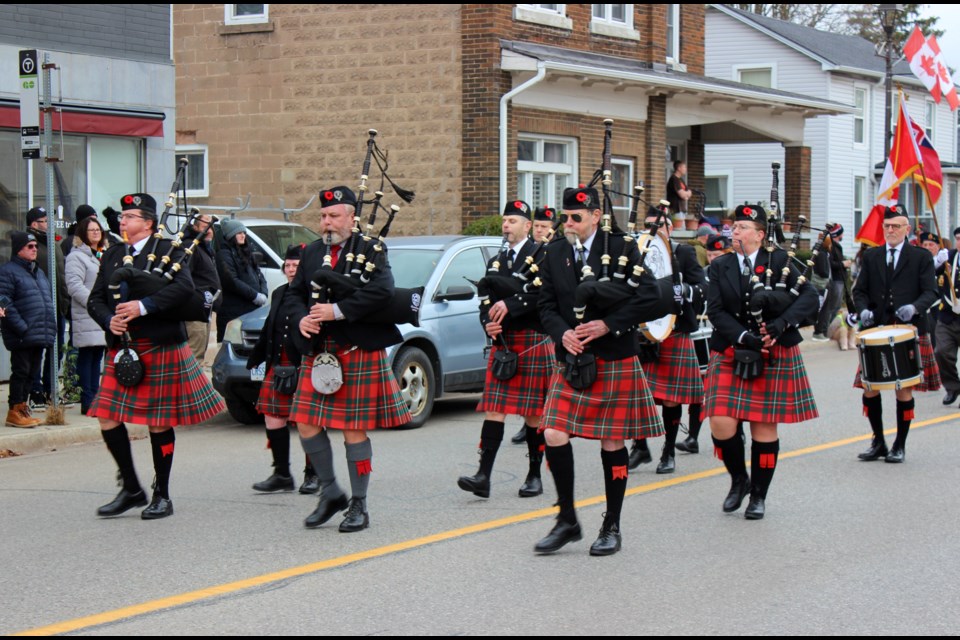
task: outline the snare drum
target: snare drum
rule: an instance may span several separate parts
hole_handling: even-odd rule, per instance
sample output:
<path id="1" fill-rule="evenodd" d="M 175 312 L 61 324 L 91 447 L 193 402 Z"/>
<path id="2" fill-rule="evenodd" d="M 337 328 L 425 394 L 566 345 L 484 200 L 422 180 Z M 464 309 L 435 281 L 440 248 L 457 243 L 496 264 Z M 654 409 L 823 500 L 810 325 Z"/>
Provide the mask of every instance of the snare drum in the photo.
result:
<path id="1" fill-rule="evenodd" d="M 888 325 L 862 331 L 858 335 L 857 339 L 861 368 L 861 381 L 864 389 L 868 391 L 905 388 L 920 385 L 923 379 L 918 333 L 913 325 Z"/>
<path id="2" fill-rule="evenodd" d="M 710 351 L 709 346 L 709 340 L 712 335 L 713 328 L 709 326 L 701 326 L 696 332 L 689 334 L 693 341 L 694 347 L 698 361 L 700 372 L 702 376 L 706 376 L 709 364 Z"/>
<path id="3" fill-rule="evenodd" d="M 655 320 L 640 324 L 639 329 L 642 334 L 651 342 L 663 342 L 670 336 L 674 328 L 676 315 L 671 314 Z"/>

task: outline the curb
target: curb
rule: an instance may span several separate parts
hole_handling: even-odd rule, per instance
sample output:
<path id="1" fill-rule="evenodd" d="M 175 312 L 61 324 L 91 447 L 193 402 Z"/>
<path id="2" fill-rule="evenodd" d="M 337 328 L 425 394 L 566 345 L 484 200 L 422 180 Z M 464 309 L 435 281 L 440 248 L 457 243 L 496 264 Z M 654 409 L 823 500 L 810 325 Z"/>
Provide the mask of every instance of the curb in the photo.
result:
<path id="1" fill-rule="evenodd" d="M 0 428 L 5 432 L 16 432 L 0 434 L 0 452 L 6 450 L 11 452 L 15 456 L 40 452 L 53 451 L 70 445 L 83 444 L 102 441 L 99 425 L 96 421 L 88 422 L 84 424 L 70 425 L 40 425 L 31 429 L 17 429 L 5 427 Z M 147 437 L 148 433 L 146 426 L 142 425 L 127 425 L 130 436 L 137 439 Z"/>

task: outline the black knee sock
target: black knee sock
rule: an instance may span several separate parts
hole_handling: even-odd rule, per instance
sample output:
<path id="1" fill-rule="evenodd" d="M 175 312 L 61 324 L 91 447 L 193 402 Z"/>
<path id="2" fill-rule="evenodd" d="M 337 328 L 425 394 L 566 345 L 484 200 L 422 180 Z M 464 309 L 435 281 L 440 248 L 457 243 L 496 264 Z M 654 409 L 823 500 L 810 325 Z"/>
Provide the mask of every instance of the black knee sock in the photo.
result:
<path id="1" fill-rule="evenodd" d="M 628 469 L 629 455 L 625 447 L 614 451 L 601 450 L 601 458 L 604 471 L 605 489 L 607 504 L 604 526 L 619 525 L 628 477 Z"/>
<path id="2" fill-rule="evenodd" d="M 175 439 L 174 428 L 158 433 L 150 432 L 150 436 L 156 479 L 155 491 L 163 498 L 170 499 L 168 490 L 173 460 Z"/>
<path id="3" fill-rule="evenodd" d="M 574 506 L 574 463 L 572 444 L 568 443 L 562 446 L 554 447 L 547 445 L 545 451 L 550 470 L 555 482 L 558 498 L 558 505 L 560 509 L 560 518 L 568 523 L 573 524 L 577 522 L 576 514 Z"/>
<path id="4" fill-rule="evenodd" d="M 649 451 L 649 450 L 646 438 L 640 438 L 634 440 L 634 447 L 640 450 L 645 451 Z"/>
<path id="5" fill-rule="evenodd" d="M 123 482 L 123 488 L 129 492 L 136 493 L 142 490 L 134 466 L 128 432 L 124 423 L 120 423 L 118 427 L 100 432 L 109 451 L 115 460 Z"/>
<path id="6" fill-rule="evenodd" d="M 863 405 L 863 413 L 868 419 L 876 441 L 881 442 L 884 440 L 882 415 L 882 403 L 881 396 L 868 397 L 864 395 L 862 399 Z"/>
<path id="7" fill-rule="evenodd" d="M 541 462 L 544 456 L 545 442 L 545 438 L 543 433 L 538 431 L 536 427 L 525 425 L 525 432 L 529 461 L 529 476 L 541 477 Z"/>
<path id="8" fill-rule="evenodd" d="M 290 477 L 290 434 L 288 428 L 285 426 L 279 429 L 266 429 L 268 444 L 272 454 L 275 473 L 283 477 Z"/>
<path id="9" fill-rule="evenodd" d="M 904 448 L 907 437 L 914 415 L 915 400 L 911 398 L 910 400 L 906 401 L 897 400 L 896 406 L 897 416 L 897 433 L 894 445 L 895 448 Z"/>
<path id="10" fill-rule="evenodd" d="M 726 440 L 720 440 L 713 436 L 715 455 L 724 462 L 725 467 L 732 477 L 737 478 L 747 476 L 744 446 L 743 440 L 739 436 L 735 435 L 731 438 Z"/>
<path id="11" fill-rule="evenodd" d="M 481 431 L 480 450 L 480 462 L 479 473 L 482 473 L 489 478 L 491 476 L 494 463 L 496 456 L 504 435 L 504 421 L 484 420 Z"/>
<path id="12" fill-rule="evenodd" d="M 662 416 L 665 429 L 665 437 L 663 453 L 666 457 L 675 455 L 675 445 L 679 430 L 679 426 L 682 415 L 682 406 L 669 407 L 665 405 L 662 408 Z"/>
<path id="13" fill-rule="evenodd" d="M 751 481 L 751 494 L 756 497 L 765 498 L 777 465 L 779 450 L 779 440 L 772 442 L 758 442 L 754 440 L 752 444 Z"/>
<path id="14" fill-rule="evenodd" d="M 698 439 L 702 424 L 701 412 L 702 404 L 700 403 L 689 404 L 688 414 L 689 426 L 689 436 L 695 440 Z"/>

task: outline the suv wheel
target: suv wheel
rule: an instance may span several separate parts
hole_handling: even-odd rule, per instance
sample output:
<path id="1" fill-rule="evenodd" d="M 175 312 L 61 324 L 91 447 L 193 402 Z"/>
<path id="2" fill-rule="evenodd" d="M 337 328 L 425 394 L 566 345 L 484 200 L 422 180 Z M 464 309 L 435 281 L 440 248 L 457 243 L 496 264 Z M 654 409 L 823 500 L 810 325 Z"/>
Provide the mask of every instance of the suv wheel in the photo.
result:
<path id="1" fill-rule="evenodd" d="M 242 424 L 264 424 L 264 419 L 263 415 L 258 413 L 254 404 L 241 400 L 226 399 L 225 402 L 228 412 L 234 419 Z"/>
<path id="2" fill-rule="evenodd" d="M 394 361 L 393 370 L 399 386 L 401 396 L 406 403 L 412 418 L 407 427 L 412 428 L 419 428 L 424 424 L 431 414 L 436 392 L 435 385 L 434 369 L 431 361 L 425 352 L 415 347 L 406 347 L 401 350 Z"/>

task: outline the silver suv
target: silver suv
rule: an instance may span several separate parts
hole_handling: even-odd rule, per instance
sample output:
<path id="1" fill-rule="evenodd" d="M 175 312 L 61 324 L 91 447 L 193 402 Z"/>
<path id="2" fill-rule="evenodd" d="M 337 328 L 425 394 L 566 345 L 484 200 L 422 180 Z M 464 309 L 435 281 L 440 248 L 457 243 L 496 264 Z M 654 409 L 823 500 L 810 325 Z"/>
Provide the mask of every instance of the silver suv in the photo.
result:
<path id="1" fill-rule="evenodd" d="M 388 357 L 413 418 L 409 426 L 414 428 L 422 426 L 430 416 L 435 400 L 450 392 L 482 392 L 486 368 L 484 353 L 486 338 L 479 321 L 476 288 L 469 280 L 478 281 L 486 272 L 486 263 L 500 249 L 501 239 L 493 237 L 440 236 L 422 236 L 387 239 L 390 261 L 397 287 L 412 288 L 424 286 L 419 328 L 409 324 L 399 325 L 404 341 L 388 349 Z M 251 424 L 262 420 L 254 408 L 261 384 L 256 373 L 246 369 L 245 363 L 262 329 L 269 309 L 263 307 L 240 317 L 228 324 L 223 342 L 212 367 L 214 387 L 224 396 L 230 414 L 239 422 Z"/>

